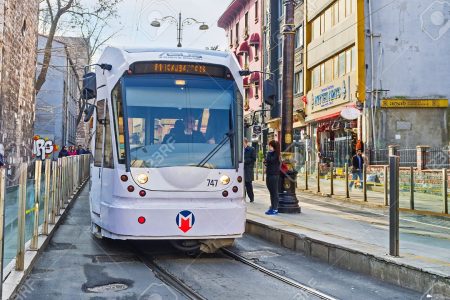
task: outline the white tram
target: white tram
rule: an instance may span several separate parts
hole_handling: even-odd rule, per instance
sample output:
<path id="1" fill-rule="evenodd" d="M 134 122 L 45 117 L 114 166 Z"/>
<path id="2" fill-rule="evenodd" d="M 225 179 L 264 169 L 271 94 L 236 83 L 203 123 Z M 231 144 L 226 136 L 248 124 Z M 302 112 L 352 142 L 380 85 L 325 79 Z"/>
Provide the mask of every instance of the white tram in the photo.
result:
<path id="1" fill-rule="evenodd" d="M 90 205 L 92 222 L 92 231 L 96 236 L 114 239 L 145 239 L 176 240 L 180 249 L 188 249 L 196 242 L 231 240 L 243 235 L 245 224 L 245 210 L 243 172 L 243 116 L 242 107 L 243 81 L 239 73 L 240 67 L 233 56 L 226 52 L 178 49 L 122 49 L 110 47 L 104 51 L 94 73 L 87 74 L 84 79 L 83 99 L 90 99 L 85 120 L 93 119 L 93 133 L 92 146 L 94 158 L 91 167 Z"/>

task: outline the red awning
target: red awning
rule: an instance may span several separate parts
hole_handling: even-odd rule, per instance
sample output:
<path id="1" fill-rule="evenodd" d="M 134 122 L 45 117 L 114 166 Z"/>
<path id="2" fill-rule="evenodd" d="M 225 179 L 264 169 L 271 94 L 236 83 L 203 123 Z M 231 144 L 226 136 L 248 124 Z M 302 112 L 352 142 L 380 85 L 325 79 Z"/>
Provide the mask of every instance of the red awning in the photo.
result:
<path id="1" fill-rule="evenodd" d="M 250 87 L 249 78 L 250 77 L 244 77 L 243 80 L 243 84 L 244 88 L 248 88 Z"/>
<path id="2" fill-rule="evenodd" d="M 320 121 L 332 119 L 340 117 L 340 112 L 335 112 L 337 113 L 332 113 L 332 114 L 320 117 L 314 120 L 316 121 Z"/>
<path id="3" fill-rule="evenodd" d="M 245 42 L 242 42 L 240 46 L 238 51 L 238 55 L 244 55 L 242 54 L 246 53 L 248 54 L 250 49 L 248 44 L 245 40 Z"/>
<path id="4" fill-rule="evenodd" d="M 259 72 L 255 72 L 251 74 L 250 77 L 250 82 L 253 83 L 258 83 L 260 80 L 260 74 Z"/>
<path id="5" fill-rule="evenodd" d="M 258 46 L 260 43 L 260 37 L 258 33 L 253 33 L 250 38 L 249 44 L 251 45 L 249 46 Z"/>

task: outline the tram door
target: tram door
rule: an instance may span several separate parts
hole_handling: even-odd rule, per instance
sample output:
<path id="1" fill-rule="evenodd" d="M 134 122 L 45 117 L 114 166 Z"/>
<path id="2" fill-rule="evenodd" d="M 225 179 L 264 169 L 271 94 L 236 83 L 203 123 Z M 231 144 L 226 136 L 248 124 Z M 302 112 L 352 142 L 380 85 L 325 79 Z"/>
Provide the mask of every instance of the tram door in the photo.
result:
<path id="1" fill-rule="evenodd" d="M 97 116 L 95 132 L 94 163 L 92 171 L 91 202 L 91 208 L 94 213 L 100 214 L 100 207 L 101 199 L 105 197 L 111 196 L 112 190 L 113 168 L 114 168 L 111 135 L 111 126 L 108 103 L 106 100 L 99 100 L 97 103 L 96 117 Z"/>

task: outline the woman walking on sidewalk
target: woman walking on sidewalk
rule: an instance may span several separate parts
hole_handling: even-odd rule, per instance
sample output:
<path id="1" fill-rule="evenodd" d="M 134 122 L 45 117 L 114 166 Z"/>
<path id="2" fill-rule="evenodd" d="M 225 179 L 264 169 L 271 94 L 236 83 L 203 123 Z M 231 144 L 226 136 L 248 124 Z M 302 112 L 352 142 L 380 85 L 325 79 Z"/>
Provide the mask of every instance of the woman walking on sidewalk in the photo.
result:
<path id="1" fill-rule="evenodd" d="M 264 214 L 270 215 L 274 215 L 278 214 L 278 201 L 279 203 L 278 187 L 280 171 L 280 150 L 278 142 L 273 140 L 269 142 L 269 152 L 268 152 L 265 160 L 266 170 L 266 184 L 270 194 L 271 204 L 270 209 Z"/>

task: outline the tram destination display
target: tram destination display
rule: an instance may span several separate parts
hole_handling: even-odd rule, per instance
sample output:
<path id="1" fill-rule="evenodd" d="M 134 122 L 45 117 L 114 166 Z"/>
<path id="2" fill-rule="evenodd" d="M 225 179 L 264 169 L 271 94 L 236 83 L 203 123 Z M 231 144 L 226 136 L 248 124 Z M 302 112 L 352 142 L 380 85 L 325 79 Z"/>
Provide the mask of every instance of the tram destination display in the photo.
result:
<path id="1" fill-rule="evenodd" d="M 231 76 L 227 69 L 222 66 L 213 65 L 209 64 L 189 63 L 171 62 L 136 62 L 131 65 L 130 69 L 133 74 L 177 74 L 198 75 L 214 77 L 227 78 Z"/>

